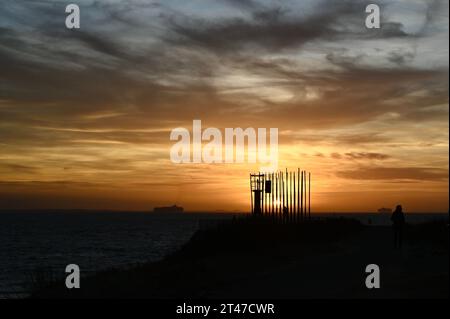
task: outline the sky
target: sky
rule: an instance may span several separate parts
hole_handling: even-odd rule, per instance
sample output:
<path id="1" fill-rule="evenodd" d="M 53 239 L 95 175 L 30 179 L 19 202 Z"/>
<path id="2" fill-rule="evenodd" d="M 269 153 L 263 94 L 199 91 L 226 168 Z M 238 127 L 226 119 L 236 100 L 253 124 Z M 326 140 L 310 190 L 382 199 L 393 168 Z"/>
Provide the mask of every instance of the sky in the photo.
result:
<path id="1" fill-rule="evenodd" d="M 312 212 L 365 212 L 401 204 L 407 212 L 448 212 L 449 127 L 448 112 L 449 30 L 448 1 L 389 0 L 377 1 L 316 1 L 197 0 L 181 1 L 43 1 L 5 0 L 0 10 L 0 209 L 94 209 L 149 210 L 156 206 L 178 204 L 191 211 L 250 211 L 249 173 L 259 169 L 259 164 L 175 164 L 170 159 L 170 130 L 179 127 L 192 128 L 193 119 L 201 119 L 203 128 L 279 128 L 279 169 L 306 169 L 312 173 Z M 374 2 L 381 7 L 381 29 L 366 29 L 365 6 Z M 69 30 L 65 26 L 65 5 L 77 3 L 81 11 L 81 28 Z"/>

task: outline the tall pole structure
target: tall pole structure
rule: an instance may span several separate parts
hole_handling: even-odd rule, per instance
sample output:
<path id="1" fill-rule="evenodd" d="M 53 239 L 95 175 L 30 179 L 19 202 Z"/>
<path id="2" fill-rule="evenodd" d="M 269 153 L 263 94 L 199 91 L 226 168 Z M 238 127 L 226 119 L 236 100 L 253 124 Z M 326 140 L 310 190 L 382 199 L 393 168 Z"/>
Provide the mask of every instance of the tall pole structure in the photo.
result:
<path id="1" fill-rule="evenodd" d="M 271 208 L 272 216 L 274 216 L 274 202 L 275 194 L 274 173 L 272 172 L 271 176 L 272 192 L 272 206 Z"/>
<path id="2" fill-rule="evenodd" d="M 271 192 L 269 196 L 270 196 L 270 206 L 271 204 L 270 209 L 271 214 L 273 217 L 273 206 L 274 190 L 273 177 L 273 173 L 269 173 L 269 175 L 271 186 Z"/>
<path id="3" fill-rule="evenodd" d="M 290 199 L 289 208 L 289 220 L 292 214 L 292 172 L 289 172 L 289 201 Z"/>
<path id="4" fill-rule="evenodd" d="M 275 215 L 277 214 L 278 210 L 278 177 L 276 172 L 274 175 L 275 179 L 274 182 L 275 180 Z"/>
<path id="5" fill-rule="evenodd" d="M 251 202 L 251 211 L 252 215 L 254 213 L 253 208 L 253 194 L 252 185 L 252 181 L 251 172 L 250 175 L 250 186 Z"/>
<path id="6" fill-rule="evenodd" d="M 282 203 L 282 177 L 280 173 L 281 172 L 278 172 L 279 180 L 279 206 L 278 204 L 279 208 L 279 213 L 281 216 L 282 209 L 281 211 Z"/>
<path id="7" fill-rule="evenodd" d="M 266 175 L 262 174 L 262 181 L 263 179 L 262 186 L 262 214 L 264 215 L 266 212 L 265 206 L 266 202 L 265 198 L 266 194 L 265 189 L 265 176 Z"/>
<path id="8" fill-rule="evenodd" d="M 297 220 L 301 219 L 300 218 L 300 168 L 298 168 L 297 171 L 297 213 Z"/>
<path id="9" fill-rule="evenodd" d="M 282 211 L 282 203 L 283 203 L 282 199 L 283 191 L 282 176 L 281 172 L 282 171 L 278 172 L 279 178 L 279 213 L 281 217 Z"/>
<path id="10" fill-rule="evenodd" d="M 302 178 L 302 195 L 301 193 L 303 205 L 302 206 L 302 213 L 303 219 L 306 219 L 306 208 L 305 210 L 306 204 L 306 199 L 305 195 L 306 191 L 306 185 L 305 181 L 306 171 L 303 171 Z"/>
<path id="11" fill-rule="evenodd" d="M 288 196 L 287 203 L 287 219 L 289 222 L 290 211 L 291 207 L 290 194 L 291 196 L 290 183 L 290 172 L 288 172 L 287 175 L 288 182 L 287 183 L 287 192 Z"/>
<path id="12" fill-rule="evenodd" d="M 267 214 L 270 214 L 271 202 L 271 197 L 272 189 L 270 189 L 270 193 L 267 193 Z M 266 173 L 266 181 L 269 181 L 270 183 L 270 174 L 268 173 Z"/>
<path id="13" fill-rule="evenodd" d="M 294 222 L 296 219 L 296 174 L 294 170 L 293 175 L 293 195 L 294 199 L 293 212 L 293 216 Z"/>
<path id="14" fill-rule="evenodd" d="M 266 176 L 267 175 L 263 174 L 263 212 L 264 216 L 266 214 L 267 202 L 266 185 Z"/>
<path id="15" fill-rule="evenodd" d="M 288 190 L 289 184 L 289 175 L 286 167 L 286 209 L 289 205 L 289 188 Z"/>
<path id="16" fill-rule="evenodd" d="M 272 190 L 272 186 L 270 177 L 270 173 L 266 173 L 267 175 L 267 179 L 270 183 L 270 193 L 267 194 L 268 198 L 268 208 L 267 210 L 269 215 L 271 212 L 271 205 L 272 201 L 271 200 Z"/>
<path id="17" fill-rule="evenodd" d="M 301 198 L 301 210 L 300 212 L 301 216 L 302 221 L 303 219 L 303 191 L 303 177 L 304 173 L 302 169 L 301 174 L 301 190 L 300 194 Z"/>
<path id="18" fill-rule="evenodd" d="M 288 213 L 289 199 L 288 195 L 289 195 L 288 185 L 289 187 L 289 180 L 287 167 L 285 173 L 285 178 L 286 182 L 285 183 L 286 196 L 285 200 L 286 200 L 285 204 L 286 210 L 285 220 Z"/>
<path id="19" fill-rule="evenodd" d="M 284 216 L 285 199 L 285 181 L 284 174 L 282 174 L 282 190 L 283 194 L 282 203 L 282 216 Z"/>
<path id="20" fill-rule="evenodd" d="M 308 185 L 309 189 L 308 194 L 309 199 L 308 200 L 308 209 L 309 219 L 311 219 L 311 173 L 309 172 L 308 180 L 309 179 Z"/>
<path id="21" fill-rule="evenodd" d="M 284 187 L 283 174 L 280 170 L 279 176 L 280 174 L 280 217 L 282 216 L 284 201 Z"/>
<path id="22" fill-rule="evenodd" d="M 307 196 L 306 198 L 307 191 L 307 187 L 306 183 L 307 179 L 306 180 L 307 174 L 306 170 L 305 172 L 304 170 L 304 205 L 305 203 L 304 208 L 304 215 L 306 220 L 307 216 Z"/>
<path id="23" fill-rule="evenodd" d="M 291 220 L 295 220 L 295 171 L 293 171 L 292 174 L 292 216 Z"/>
<path id="24" fill-rule="evenodd" d="M 281 210 L 281 182 L 280 173 L 278 170 L 277 174 L 278 178 L 277 176 L 278 182 L 278 201 L 277 205 L 278 215 L 280 214 Z"/>

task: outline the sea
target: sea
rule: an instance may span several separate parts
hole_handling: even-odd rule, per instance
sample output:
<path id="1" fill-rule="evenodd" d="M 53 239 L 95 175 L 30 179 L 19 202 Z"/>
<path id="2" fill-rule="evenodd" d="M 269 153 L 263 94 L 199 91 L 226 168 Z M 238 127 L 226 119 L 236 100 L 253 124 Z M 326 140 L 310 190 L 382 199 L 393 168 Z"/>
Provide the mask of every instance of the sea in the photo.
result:
<path id="1" fill-rule="evenodd" d="M 75 264 L 79 266 L 82 277 L 106 269 L 122 269 L 142 263 L 160 260 L 186 243 L 198 229 L 212 227 L 220 222 L 242 215 L 237 213 L 166 213 L 159 214 L 144 212 L 42 211 L 1 211 L 0 216 L 0 298 L 22 298 L 28 295 L 32 287 L 31 278 L 47 273 L 57 278 L 64 278 L 67 264 Z M 389 214 L 359 214 L 328 213 L 324 214 L 312 214 L 313 218 L 325 218 L 329 217 L 340 218 L 344 216 L 357 219 L 367 225 L 390 225 Z M 406 220 L 411 223 L 418 223 L 436 220 L 448 220 L 448 214 L 409 214 Z"/>

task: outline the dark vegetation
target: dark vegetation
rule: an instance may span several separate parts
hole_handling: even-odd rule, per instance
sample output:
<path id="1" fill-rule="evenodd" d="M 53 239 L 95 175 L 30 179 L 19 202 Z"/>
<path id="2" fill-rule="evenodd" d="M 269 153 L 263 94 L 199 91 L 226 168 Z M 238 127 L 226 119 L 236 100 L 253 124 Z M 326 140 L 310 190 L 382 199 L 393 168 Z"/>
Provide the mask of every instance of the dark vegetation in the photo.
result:
<path id="1" fill-rule="evenodd" d="M 343 218 L 299 223 L 274 223 L 271 219 L 257 218 L 238 218 L 205 230 L 198 230 L 187 244 L 178 251 L 157 262 L 144 264 L 125 270 L 107 270 L 82 279 L 81 288 L 69 290 L 65 288 L 64 281 L 49 283 L 46 288 L 39 287 L 33 294 L 33 298 L 163 298 L 194 298 L 235 297 L 234 291 L 239 289 L 240 285 L 255 287 L 253 291 L 243 297 L 251 298 L 261 293 L 258 283 L 277 281 L 279 276 L 295 278 L 300 272 L 304 289 L 308 289 L 307 278 L 319 278 L 334 262 L 341 263 L 344 273 L 347 267 L 352 270 L 349 278 L 361 286 L 364 276 L 355 272 L 351 266 L 358 263 L 358 257 L 372 259 L 363 248 L 369 240 L 374 247 L 380 246 L 370 235 L 382 231 L 386 233 L 383 237 L 390 236 L 390 227 L 373 228 L 361 225 L 358 221 Z M 448 226 L 442 222 L 408 227 L 408 238 L 412 245 L 432 245 L 448 258 Z M 277 296 L 276 289 L 280 290 L 276 283 L 261 286 L 266 290 L 264 295 Z M 382 247 L 379 252 L 385 257 L 384 250 L 392 251 L 389 237 L 384 245 L 389 247 Z M 298 297 L 308 295 L 309 291 L 298 291 Z M 437 280 L 448 279 L 448 271 Z M 440 293 L 448 294 L 448 289 L 440 289 Z M 292 290 L 291 294 L 296 297 L 297 290 Z M 320 286 L 311 281 L 311 287 Z M 349 289 L 348 296 L 355 297 Z M 305 261 L 309 268 L 303 269 Z M 310 271 L 311 277 L 304 274 Z M 392 260 L 389 254 L 386 260 Z M 320 295 L 321 290 L 316 293 Z"/>

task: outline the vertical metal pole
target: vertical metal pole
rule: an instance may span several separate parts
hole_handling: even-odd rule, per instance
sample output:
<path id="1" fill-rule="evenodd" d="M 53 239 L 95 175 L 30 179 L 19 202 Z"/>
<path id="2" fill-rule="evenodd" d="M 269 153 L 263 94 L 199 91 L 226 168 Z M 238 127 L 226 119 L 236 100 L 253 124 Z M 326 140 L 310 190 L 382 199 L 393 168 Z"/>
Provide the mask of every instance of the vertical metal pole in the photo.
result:
<path id="1" fill-rule="evenodd" d="M 284 218 L 284 214 L 285 208 L 284 210 L 286 203 L 286 191 L 285 187 L 286 187 L 285 183 L 286 177 L 285 179 L 285 175 L 286 174 L 282 173 L 282 189 L 283 193 L 282 210 L 282 218 Z"/>
<path id="2" fill-rule="evenodd" d="M 258 196 L 257 201 L 258 199 L 258 205 L 259 210 L 257 212 L 256 209 L 256 193 L 255 194 L 255 213 L 256 211 L 259 215 L 261 212 L 261 196 Z M 256 192 L 259 193 L 260 195 L 260 182 L 259 171 L 257 175 L 255 177 L 257 176 L 256 181 Z"/>
<path id="3" fill-rule="evenodd" d="M 297 220 L 301 219 L 300 218 L 300 168 L 298 168 L 297 171 L 297 204 Z"/>
<path id="4" fill-rule="evenodd" d="M 291 221 L 293 220 L 295 204 L 294 201 L 294 172 L 291 172 Z"/>
<path id="5" fill-rule="evenodd" d="M 260 171 L 259 174 L 261 175 L 262 183 L 262 194 L 261 199 L 262 197 L 262 213 L 264 216 L 265 210 L 265 206 L 264 208 L 265 202 L 265 179 L 263 175 L 262 175 Z"/>
<path id="6" fill-rule="evenodd" d="M 275 183 L 275 215 L 277 214 L 278 210 L 278 204 L 277 200 L 278 196 L 278 179 L 277 174 L 276 172 L 274 176 L 275 180 L 274 179 Z"/>
<path id="7" fill-rule="evenodd" d="M 311 174 L 309 171 L 309 180 L 308 185 L 309 189 L 308 194 L 309 198 L 308 203 L 308 209 L 309 219 L 311 219 Z"/>
<path id="8" fill-rule="evenodd" d="M 269 214 L 270 212 L 271 195 L 272 194 L 266 194 L 266 213 Z M 265 176 L 266 181 L 269 181 L 270 177 L 270 174 L 265 173 L 266 178 Z M 273 184 L 271 184 L 271 193 L 273 193 Z M 267 188 L 266 191 L 267 193 Z"/>
<path id="9" fill-rule="evenodd" d="M 286 185 L 285 183 L 286 191 L 286 207 L 287 209 L 289 204 L 288 199 L 288 193 L 289 195 L 288 190 L 288 172 L 287 167 L 285 173 Z"/>
<path id="10" fill-rule="evenodd" d="M 294 200 L 293 204 L 295 205 L 292 208 L 292 217 L 294 218 L 292 218 L 295 222 L 295 216 L 296 218 L 295 214 L 296 210 L 294 209 L 296 209 L 295 202 L 296 198 L 295 179 L 295 170 L 292 174 L 293 178 L 292 179 L 294 187 L 294 191 L 292 193 Z"/>
<path id="11" fill-rule="evenodd" d="M 266 191 L 265 199 L 266 203 L 266 214 L 270 213 L 269 212 L 269 194 L 267 192 L 267 188 Z M 265 174 L 265 179 L 266 183 L 268 181 L 268 177 L 267 173 L 263 173 Z"/>
<path id="12" fill-rule="evenodd" d="M 306 193 L 307 195 L 306 181 L 307 173 L 305 170 L 304 175 L 304 203 L 305 203 L 304 208 L 304 212 L 305 218 L 306 220 L 307 214 L 307 208 L 306 203 L 307 205 L 307 200 Z"/>
<path id="13" fill-rule="evenodd" d="M 289 219 L 290 200 L 289 196 L 290 194 L 290 188 L 289 190 L 290 182 L 290 177 L 289 173 L 286 168 L 286 186 L 287 194 L 286 199 L 287 205 L 286 203 L 287 211 L 287 219 Z"/>
<path id="14" fill-rule="evenodd" d="M 293 171 L 292 174 L 292 218 L 291 218 L 294 222 L 295 220 L 295 171 Z"/>
<path id="15" fill-rule="evenodd" d="M 270 212 L 271 204 L 271 198 L 272 190 L 271 188 L 271 192 L 267 194 L 267 205 L 268 203 L 267 211 L 269 215 L 271 211 Z M 267 179 L 267 181 L 270 181 L 270 174 L 268 173 L 266 173 Z"/>
<path id="16" fill-rule="evenodd" d="M 284 218 L 284 214 L 285 200 L 285 181 L 284 174 L 282 174 L 282 193 L 283 191 L 282 200 L 282 219 Z"/>
<path id="17" fill-rule="evenodd" d="M 280 217 L 282 217 L 284 201 L 284 183 L 283 174 L 280 170 L 280 192 L 281 190 L 280 197 Z"/>
<path id="18" fill-rule="evenodd" d="M 259 176 L 259 177 L 261 180 L 262 181 L 261 186 L 261 214 L 264 215 L 264 178 L 261 173 L 262 172 L 258 172 Z"/>
<path id="19" fill-rule="evenodd" d="M 279 171 L 278 173 L 278 182 L 279 186 L 278 191 L 278 212 L 279 218 L 281 211 L 281 205 L 282 201 L 281 199 L 282 189 L 281 184 L 282 186 L 281 181 L 281 176 Z"/>
<path id="20" fill-rule="evenodd" d="M 267 214 L 271 213 L 270 212 L 270 195 L 271 193 L 272 195 L 272 190 L 270 190 L 270 194 L 268 192 L 267 195 Z M 270 174 L 266 173 L 266 181 L 269 181 L 269 175 Z M 271 184 L 270 186 L 272 186 Z"/>
<path id="21" fill-rule="evenodd" d="M 290 219 L 289 218 L 290 198 L 289 200 L 289 197 L 290 193 L 289 184 L 289 173 L 286 168 L 286 220 Z"/>
<path id="22" fill-rule="evenodd" d="M 303 220 L 303 193 L 303 177 L 304 173 L 305 172 L 301 171 L 301 190 L 300 194 L 301 198 L 301 219 Z"/>
<path id="23" fill-rule="evenodd" d="M 272 198 L 271 209 L 272 216 L 274 216 L 274 206 L 275 190 L 274 178 L 274 174 L 272 171 L 271 178 L 272 194 L 271 193 Z"/>
<path id="24" fill-rule="evenodd" d="M 289 195 L 290 202 L 289 215 L 289 219 L 291 222 L 292 218 L 292 211 L 293 207 L 292 196 L 292 172 L 289 172 L 289 186 L 290 190 Z"/>
<path id="25" fill-rule="evenodd" d="M 287 206 L 286 204 L 287 210 L 287 218 L 289 221 L 289 209 L 291 205 L 290 199 L 289 196 L 291 196 L 291 190 L 289 189 L 290 183 L 289 184 L 290 177 L 289 173 L 286 168 L 286 196 L 287 194 L 286 198 Z"/>
<path id="26" fill-rule="evenodd" d="M 277 183 L 278 187 L 277 192 L 277 217 L 279 217 L 280 210 L 281 196 L 280 178 L 279 172 L 277 172 Z"/>
<path id="27" fill-rule="evenodd" d="M 269 212 L 269 194 L 267 192 L 267 188 L 266 191 L 265 199 L 266 203 L 266 214 L 270 213 Z M 268 177 L 267 173 L 263 173 L 265 174 L 265 179 L 266 183 L 268 181 Z"/>
<path id="28" fill-rule="evenodd" d="M 288 172 L 288 220 L 290 215 L 291 209 L 291 172 Z"/>
<path id="29" fill-rule="evenodd" d="M 306 204 L 304 200 L 304 187 L 305 189 L 304 181 L 304 177 L 305 173 L 303 170 L 302 175 L 302 194 L 301 194 L 303 206 L 302 204 L 302 214 L 303 218 L 305 218 L 304 213 L 304 208 Z"/>
<path id="30" fill-rule="evenodd" d="M 280 216 L 281 208 L 281 202 L 282 202 L 281 198 L 282 194 L 281 183 L 281 179 L 280 172 L 276 173 L 278 174 L 278 217 Z"/>
<path id="31" fill-rule="evenodd" d="M 254 213 L 253 208 L 253 197 L 252 182 L 252 174 L 250 173 L 250 185 L 251 201 L 251 211 L 252 215 Z"/>
<path id="32" fill-rule="evenodd" d="M 284 188 L 283 179 L 283 175 L 281 171 L 280 171 L 279 175 L 280 175 L 280 207 L 280 217 L 282 216 L 284 200 L 283 201 L 284 195 L 284 191 L 283 186 Z"/>

